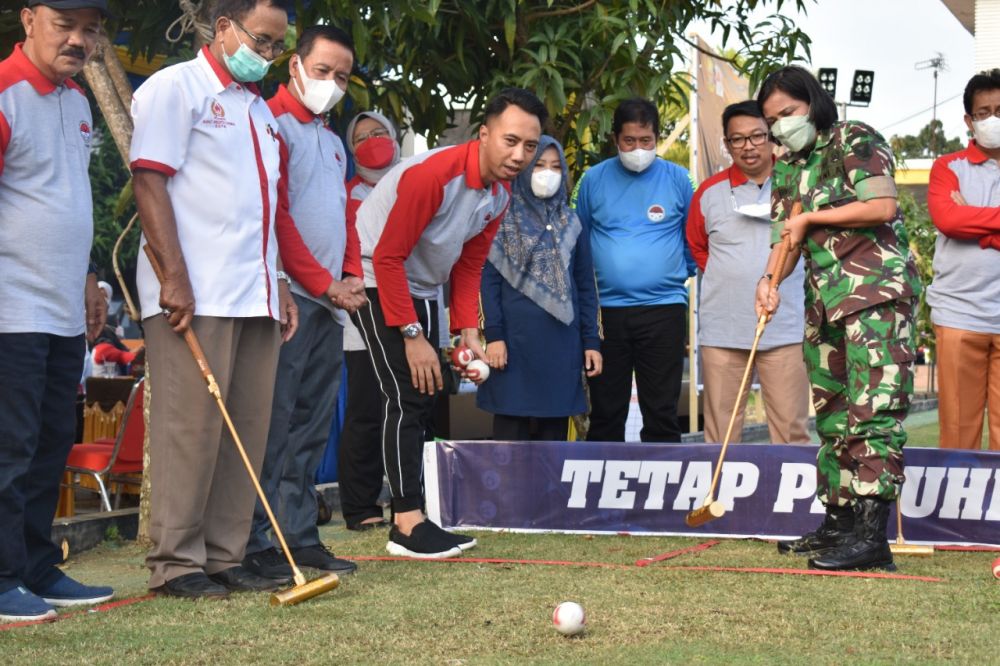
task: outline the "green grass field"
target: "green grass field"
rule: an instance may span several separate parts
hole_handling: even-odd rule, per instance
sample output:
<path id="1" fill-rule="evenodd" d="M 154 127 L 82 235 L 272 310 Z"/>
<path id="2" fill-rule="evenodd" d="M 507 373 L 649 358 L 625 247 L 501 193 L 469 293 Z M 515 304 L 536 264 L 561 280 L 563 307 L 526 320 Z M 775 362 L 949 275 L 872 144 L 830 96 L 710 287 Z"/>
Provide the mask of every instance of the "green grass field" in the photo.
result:
<path id="1" fill-rule="evenodd" d="M 213 664 L 299 663 L 414 664 L 543 663 L 804 663 L 814 664 L 915 662 L 996 663 L 1000 612 L 1000 583 L 992 578 L 989 565 L 996 553 L 937 553 L 932 558 L 899 560 L 901 574 L 941 577 L 943 582 L 930 582 L 671 570 L 670 565 L 804 568 L 804 559 L 779 556 L 771 543 L 728 540 L 711 549 L 639 569 L 634 560 L 700 542 L 694 539 L 480 533 L 480 545 L 467 556 L 616 563 L 625 568 L 460 563 L 362 562 L 360 571 L 330 593 L 294 607 L 272 608 L 264 594 L 244 594 L 219 603 L 157 599 L 100 613 L 81 613 L 59 622 L 0 632 L 0 651 L 6 664 L 130 663 Z M 115 584 L 120 598 L 144 595 L 146 577 L 141 550 L 133 543 L 108 543 L 71 560 L 66 571 L 88 582 Z M 339 554 L 362 556 L 384 555 L 385 533 L 357 534 L 329 525 L 322 536 Z M 565 638 L 549 624 L 553 607 L 562 600 L 575 600 L 586 608 L 589 628 L 583 637 Z"/>
<path id="2" fill-rule="evenodd" d="M 1000 663 L 1000 581 L 993 579 L 989 566 L 998 553 L 938 552 L 931 558 L 897 558 L 900 574 L 942 578 L 941 582 L 697 571 L 670 568 L 684 566 L 806 568 L 805 559 L 779 556 L 771 543 L 736 540 L 640 569 L 635 560 L 700 543 L 700 539 L 477 533 L 481 544 L 466 557 L 605 562 L 621 568 L 519 564 L 434 563 L 362 561 L 360 571 L 330 593 L 294 607 L 271 608 L 266 595 L 238 595 L 223 603 L 157 599 L 98 613 L 78 613 L 57 623 L 0 631 L 0 662 L 7 664 L 113 663 L 118 664 L 468 664 L 527 663 L 560 664 L 760 663 L 765 664 Z M 109 542 L 69 560 L 66 572 L 89 583 L 115 585 L 120 599 L 145 595 L 144 551 L 132 542 Z M 356 534 L 333 524 L 322 529 L 323 538 L 339 555 L 384 556 L 385 533 Z M 562 600 L 575 600 L 586 608 L 589 628 L 582 637 L 564 638 L 551 628 L 551 610 Z M 936 412 L 922 412 L 907 420 L 911 446 L 937 445 Z"/>

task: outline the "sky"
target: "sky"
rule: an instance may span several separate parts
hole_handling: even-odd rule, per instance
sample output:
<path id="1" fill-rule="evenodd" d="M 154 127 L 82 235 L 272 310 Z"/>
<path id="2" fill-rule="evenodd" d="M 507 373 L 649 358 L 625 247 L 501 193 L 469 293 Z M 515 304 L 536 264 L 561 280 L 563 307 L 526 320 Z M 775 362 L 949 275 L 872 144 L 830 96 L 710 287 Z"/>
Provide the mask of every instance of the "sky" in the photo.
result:
<path id="1" fill-rule="evenodd" d="M 838 68 L 837 101 L 847 100 L 849 82 L 855 69 L 875 70 L 872 104 L 867 108 L 847 107 L 847 117 L 867 122 L 888 137 L 895 135 L 916 134 L 932 119 L 933 79 L 932 70 L 917 71 L 915 63 L 933 58 L 941 51 L 949 69 L 939 73 L 937 117 L 942 121 L 947 138 L 967 138 L 961 92 L 974 71 L 974 38 L 939 0 L 820 0 L 807 3 L 807 14 L 792 13 L 789 1 L 782 12 L 792 17 L 812 40 L 810 70 L 831 66 Z M 720 47 L 721 35 L 707 35 L 707 25 L 692 25 L 687 32 L 697 32 L 710 44 Z M 773 7 L 761 14 L 773 14 Z"/>

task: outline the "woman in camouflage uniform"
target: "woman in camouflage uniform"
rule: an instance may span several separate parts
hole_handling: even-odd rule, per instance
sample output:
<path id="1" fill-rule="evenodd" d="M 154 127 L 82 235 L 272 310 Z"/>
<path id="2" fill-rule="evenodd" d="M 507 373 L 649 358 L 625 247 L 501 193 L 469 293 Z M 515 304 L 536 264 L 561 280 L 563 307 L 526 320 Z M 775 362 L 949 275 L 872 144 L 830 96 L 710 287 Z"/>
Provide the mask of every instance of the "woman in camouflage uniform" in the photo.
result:
<path id="1" fill-rule="evenodd" d="M 895 568 L 885 532 L 892 501 L 896 500 L 904 478 L 902 448 L 907 438 L 902 426 L 912 397 L 913 307 L 920 285 L 896 198 L 892 152 L 883 137 L 862 122 L 837 121 L 836 105 L 810 72 L 792 65 L 768 75 L 757 98 L 775 141 L 786 148 L 774 168 L 772 198 L 772 242 L 774 247 L 765 272 L 788 275 L 802 252 L 806 262 L 806 324 L 804 354 L 810 378 L 821 446 L 817 458 L 817 494 L 827 513 L 820 528 L 794 541 L 779 543 L 779 551 L 811 555 L 810 567 L 821 569 Z M 778 294 L 763 278 L 757 287 L 757 311 L 773 313 L 778 306 Z M 787 235 L 793 248 L 783 270 L 777 267 L 776 244 Z M 795 202 L 803 204 L 801 214 L 790 215 Z"/>

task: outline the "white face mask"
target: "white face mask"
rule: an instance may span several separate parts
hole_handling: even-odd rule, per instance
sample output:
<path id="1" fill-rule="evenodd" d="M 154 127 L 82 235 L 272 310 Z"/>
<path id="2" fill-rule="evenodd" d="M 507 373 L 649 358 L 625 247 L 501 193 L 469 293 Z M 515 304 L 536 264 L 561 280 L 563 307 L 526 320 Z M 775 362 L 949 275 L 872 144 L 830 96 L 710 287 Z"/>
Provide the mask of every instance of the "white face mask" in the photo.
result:
<path id="1" fill-rule="evenodd" d="M 974 120 L 973 125 L 974 135 L 977 145 L 983 148 L 990 149 L 1000 148 L 1000 119 L 995 116 L 991 116 L 984 120 Z"/>
<path id="2" fill-rule="evenodd" d="M 346 92 L 333 80 L 310 79 L 307 75 L 300 59 L 298 59 L 298 70 L 302 83 L 301 87 L 296 80 L 295 83 L 303 104 L 315 114 L 320 115 L 326 113 L 341 100 Z"/>
<path id="3" fill-rule="evenodd" d="M 562 173 L 548 169 L 540 169 L 532 172 L 531 181 L 531 188 L 536 197 L 543 199 L 549 198 L 555 195 L 559 188 L 562 180 Z"/>
<path id="4" fill-rule="evenodd" d="M 770 220 L 771 212 L 771 207 L 769 203 L 756 203 L 752 204 L 745 204 L 736 208 L 737 212 L 743 215 L 764 220 Z"/>
<path id="5" fill-rule="evenodd" d="M 628 152 L 619 152 L 619 157 L 624 167 L 629 170 L 638 173 L 642 172 L 651 165 L 656 157 L 655 150 L 637 148 Z"/>

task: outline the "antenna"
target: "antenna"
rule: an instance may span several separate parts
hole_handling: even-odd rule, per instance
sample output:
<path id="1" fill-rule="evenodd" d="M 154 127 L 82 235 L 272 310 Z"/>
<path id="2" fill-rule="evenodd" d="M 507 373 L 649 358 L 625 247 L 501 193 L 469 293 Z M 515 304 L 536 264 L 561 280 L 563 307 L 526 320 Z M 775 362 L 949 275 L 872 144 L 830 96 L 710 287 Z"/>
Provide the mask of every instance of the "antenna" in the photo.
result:
<path id="1" fill-rule="evenodd" d="M 917 71 L 930 69 L 933 70 L 933 83 L 934 87 L 932 112 L 931 135 L 931 154 L 934 159 L 938 156 L 937 145 L 936 109 L 937 101 L 938 75 L 940 71 L 947 71 L 948 67 L 945 58 L 941 52 L 937 52 L 936 57 L 915 63 L 914 67 Z"/>

